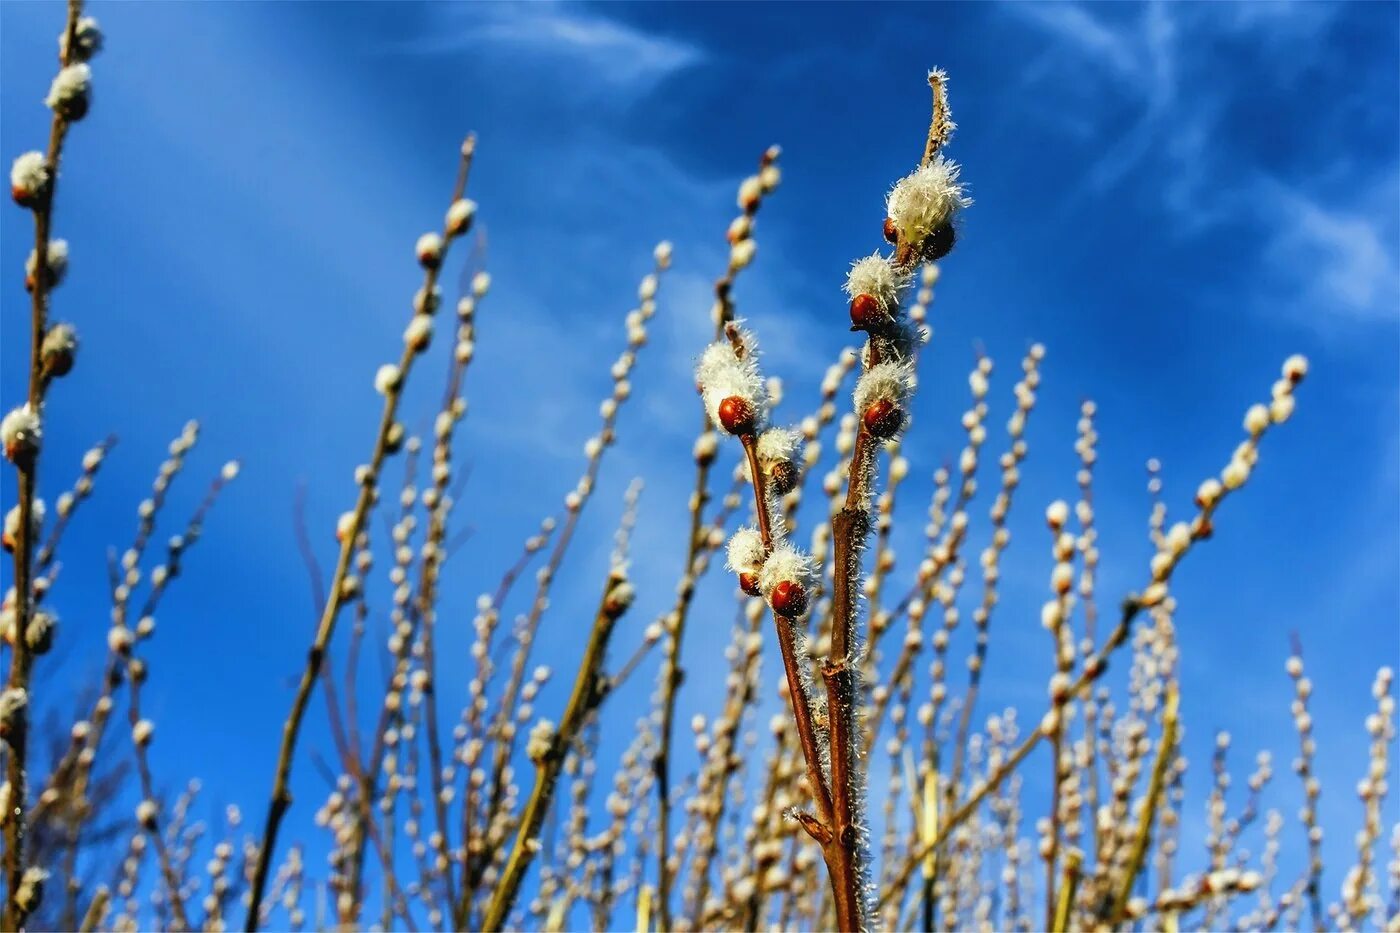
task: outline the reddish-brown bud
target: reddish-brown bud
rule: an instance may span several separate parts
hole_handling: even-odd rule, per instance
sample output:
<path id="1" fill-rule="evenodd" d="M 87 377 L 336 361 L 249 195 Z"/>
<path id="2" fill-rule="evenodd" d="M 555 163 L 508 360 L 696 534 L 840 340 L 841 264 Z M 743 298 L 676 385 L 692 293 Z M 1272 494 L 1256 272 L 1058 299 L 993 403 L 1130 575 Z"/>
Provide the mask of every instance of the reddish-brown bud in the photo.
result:
<path id="1" fill-rule="evenodd" d="M 862 418 L 865 429 L 872 435 L 878 438 L 887 438 L 893 436 L 903 426 L 904 414 L 901 408 L 889 400 L 883 399 L 874 402 L 866 408 Z"/>
<path id="2" fill-rule="evenodd" d="M 860 293 L 855 296 L 850 305 L 850 315 L 853 328 L 859 330 L 868 330 L 885 323 L 887 317 L 877 298 L 867 293 Z"/>
<path id="3" fill-rule="evenodd" d="M 757 574 L 743 572 L 738 575 L 738 581 L 741 589 L 747 594 L 751 596 L 757 596 L 761 595 L 761 591 L 759 587 Z"/>
<path id="4" fill-rule="evenodd" d="M 32 208 L 39 202 L 39 192 L 19 186 L 12 186 L 12 199 L 18 205 L 25 208 Z"/>
<path id="5" fill-rule="evenodd" d="M 774 587 L 770 596 L 770 603 L 774 612 L 788 618 L 795 618 L 801 616 L 806 610 L 808 599 L 804 588 L 798 583 L 791 581 L 782 581 Z"/>
<path id="6" fill-rule="evenodd" d="M 898 243 L 898 229 L 894 222 L 890 217 L 884 219 L 883 234 L 886 240 L 892 244 Z"/>
<path id="7" fill-rule="evenodd" d="M 755 413 L 752 405 L 744 399 L 738 396 L 731 396 L 722 400 L 718 407 L 718 415 L 720 424 L 728 433 L 736 435 L 752 434 L 755 426 Z"/>

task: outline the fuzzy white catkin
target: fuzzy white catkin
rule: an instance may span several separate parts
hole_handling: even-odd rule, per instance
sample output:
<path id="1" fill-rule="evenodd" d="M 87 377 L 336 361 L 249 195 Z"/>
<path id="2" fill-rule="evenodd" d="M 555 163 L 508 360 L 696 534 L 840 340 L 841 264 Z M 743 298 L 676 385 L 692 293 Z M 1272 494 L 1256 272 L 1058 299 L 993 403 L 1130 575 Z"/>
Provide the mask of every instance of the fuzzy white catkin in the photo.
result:
<path id="1" fill-rule="evenodd" d="M 432 334 L 432 320 L 430 316 L 423 314 L 415 314 L 405 330 L 403 339 L 406 345 L 412 348 L 417 352 L 421 352 L 429 346 Z"/>
<path id="2" fill-rule="evenodd" d="M 444 243 L 442 236 L 435 232 L 428 232 L 419 237 L 415 246 L 415 253 L 421 262 L 437 262 L 441 257 Z"/>
<path id="3" fill-rule="evenodd" d="M 875 298 L 884 309 L 888 310 L 897 305 L 900 290 L 908 284 L 908 276 L 898 273 L 890 260 L 877 253 L 854 261 L 848 274 L 845 289 L 849 297 L 853 299 L 859 294 L 867 294 Z"/>
<path id="4" fill-rule="evenodd" d="M 741 184 L 738 191 L 737 202 L 740 208 L 747 210 L 758 201 L 762 194 L 763 188 L 761 179 L 757 176 L 748 176 Z"/>
<path id="5" fill-rule="evenodd" d="M 66 273 L 69 260 L 69 243 L 63 239 L 54 239 L 49 241 L 46 251 L 46 265 L 50 278 L 56 283 L 62 280 Z M 28 277 L 33 277 L 37 274 L 38 259 L 37 254 L 32 248 L 26 260 L 25 270 Z"/>
<path id="6" fill-rule="evenodd" d="M 90 90 L 91 78 L 91 69 L 86 63 L 78 63 L 66 67 L 60 70 L 53 80 L 50 90 L 44 103 L 52 109 L 60 110 L 87 96 Z"/>
<path id="7" fill-rule="evenodd" d="M 801 443 L 801 433 L 791 428 L 774 427 L 765 431 L 759 436 L 756 448 L 756 453 L 760 463 L 767 465 L 781 462 L 792 461 Z"/>
<path id="8" fill-rule="evenodd" d="M 877 401 L 888 401 L 898 406 L 905 402 L 915 387 L 915 379 L 913 366 L 906 362 L 885 361 L 864 372 L 858 381 L 854 393 L 855 410 L 862 413 Z"/>
<path id="9" fill-rule="evenodd" d="M 735 573 L 757 573 L 762 567 L 764 560 L 764 550 L 761 536 L 755 528 L 745 527 L 737 530 L 731 538 L 727 547 L 727 567 Z"/>
<path id="10" fill-rule="evenodd" d="M 44 335 L 41 347 L 41 352 L 45 358 L 62 354 L 70 354 L 77 348 L 77 333 L 71 324 L 60 322 L 50 326 Z"/>
<path id="11" fill-rule="evenodd" d="M 59 37 L 60 58 L 83 62 L 89 61 L 102 49 L 104 38 L 99 24 L 96 18 L 89 16 L 82 16 L 74 26 L 74 43 L 72 49 L 68 48 L 68 37 L 66 29 Z"/>
<path id="12" fill-rule="evenodd" d="M 972 201 L 964 196 L 959 179 L 960 167 L 941 155 L 896 183 L 887 199 L 887 214 L 898 229 L 903 239 L 911 244 L 921 244 L 932 233 L 952 220 L 957 211 L 970 205 Z"/>
<path id="13" fill-rule="evenodd" d="M 374 381 L 375 388 L 380 394 L 387 395 L 396 389 L 400 382 L 401 374 L 398 366 L 394 364 L 384 364 L 377 370 Z"/>
<path id="14" fill-rule="evenodd" d="M 451 235 L 459 235 L 467 229 L 475 213 L 477 206 L 475 202 L 469 199 L 458 199 L 451 204 L 447 212 L 444 225 Z"/>
<path id="15" fill-rule="evenodd" d="M 12 458 L 21 450 L 38 450 L 42 437 L 42 426 L 38 415 L 27 402 L 7 413 L 0 421 L 0 440 L 6 456 Z"/>
<path id="16" fill-rule="evenodd" d="M 736 243 L 731 247 L 730 264 L 735 269 L 743 269 L 751 263 L 756 253 L 757 245 L 753 239 L 747 238 Z"/>
<path id="17" fill-rule="evenodd" d="M 801 552 L 786 541 L 776 545 L 764 563 L 759 578 L 759 586 L 766 598 L 778 584 L 786 581 L 796 583 L 806 591 L 811 592 L 815 577 L 811 558 Z"/>
<path id="18" fill-rule="evenodd" d="M 718 425 L 720 403 L 730 397 L 739 397 L 753 409 L 756 419 L 760 424 L 765 420 L 766 408 L 765 385 L 754 359 L 756 352 L 751 342 L 742 360 L 735 355 L 733 348 L 728 342 L 719 341 L 706 348 L 697 366 L 696 379 L 701 388 L 705 407 L 712 421 Z"/>
<path id="19" fill-rule="evenodd" d="M 50 178 L 46 158 L 43 153 L 36 151 L 29 151 L 17 157 L 12 165 L 10 177 L 13 194 L 20 197 L 32 197 L 45 186 Z"/>
<path id="20" fill-rule="evenodd" d="M 149 744 L 153 736 L 154 729 L 154 725 L 149 719 L 140 719 L 132 728 L 132 738 L 136 745 L 143 747 Z"/>

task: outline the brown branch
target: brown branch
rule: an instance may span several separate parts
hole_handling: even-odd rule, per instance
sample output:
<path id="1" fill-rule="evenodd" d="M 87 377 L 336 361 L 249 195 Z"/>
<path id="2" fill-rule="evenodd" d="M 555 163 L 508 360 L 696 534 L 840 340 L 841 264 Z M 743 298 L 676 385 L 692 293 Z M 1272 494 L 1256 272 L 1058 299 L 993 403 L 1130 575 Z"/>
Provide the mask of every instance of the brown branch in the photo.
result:
<path id="1" fill-rule="evenodd" d="M 35 267 L 32 286 L 28 405 L 33 414 L 41 418 L 48 379 L 44 372 L 42 346 L 47 327 L 49 282 L 48 259 L 54 200 L 62 148 L 70 124 L 60 108 L 54 108 L 46 159 L 47 183 L 43 185 L 34 208 L 35 234 Z M 34 506 L 38 482 L 38 447 L 17 458 L 18 488 L 18 523 L 14 545 L 15 634 L 8 683 L 10 690 L 29 691 L 33 655 L 27 643 L 27 627 L 33 615 Z M 26 828 L 23 810 L 27 791 L 26 733 L 27 709 L 21 709 L 19 726 L 8 737 L 7 775 L 10 799 L 16 803 L 4 827 L 4 866 L 8 894 L 0 922 L 7 929 L 19 929 L 29 913 L 18 898 L 25 869 L 24 851 Z M 69 0 L 60 65 L 65 68 L 71 62 L 77 27 L 82 9 L 81 0 Z"/>
<path id="2" fill-rule="evenodd" d="M 596 708 L 601 696 L 599 688 L 606 649 L 616 622 L 627 606 L 618 600 L 620 588 L 630 586 L 622 572 L 615 571 L 609 577 L 572 690 L 571 695 L 558 727 L 550 737 L 547 749 L 536 758 L 536 781 L 521 816 L 517 833 L 503 872 L 491 900 L 481 930 L 494 931 L 503 929 L 507 915 L 518 894 L 520 886 L 539 846 L 538 835 L 553 798 L 553 794 L 568 751 L 585 723 Z"/>
<path id="3" fill-rule="evenodd" d="M 350 526 L 343 538 L 336 567 L 330 580 L 328 595 L 290 712 L 284 725 L 267 815 L 252 880 L 245 928 L 250 931 L 257 929 L 260 908 L 281 822 L 291 804 L 289 785 L 293 753 L 314 684 L 318 676 L 333 633 L 339 610 L 347 597 L 345 585 L 357 539 L 366 525 L 381 467 L 390 447 L 389 440 L 404 387 L 417 352 L 412 346 L 405 346 L 399 365 L 399 378 L 387 390 L 369 468 L 360 488 Z M 451 202 L 462 199 L 474 150 L 469 140 L 462 148 L 460 167 Z M 432 301 L 440 264 L 435 264 L 426 269 L 422 293 L 425 301 Z M 444 242 L 449 245 L 457 231 L 447 231 Z"/>
<path id="4" fill-rule="evenodd" d="M 702 530 L 704 509 L 709 499 L 708 480 L 713 460 L 713 454 L 697 457 L 695 484 L 690 501 L 690 529 L 682 581 L 668 632 L 661 684 L 662 712 L 659 747 L 653 765 L 657 795 L 658 882 L 656 903 L 661 931 L 670 930 L 670 760 L 677 694 L 685 676 L 680 660 L 680 653 L 695 586 L 694 568 L 703 544 Z M 715 340 L 720 339 L 734 318 L 732 287 L 741 266 L 731 261 L 725 272 L 713 285 L 717 306 Z M 764 191 L 760 190 L 757 196 L 742 205 L 741 223 L 747 238 L 754 217 L 762 204 Z M 776 162 L 779 150 L 771 146 L 761 157 L 760 171 Z M 713 429 L 707 413 L 702 415 L 700 436 L 702 440 L 713 437 Z"/>
<path id="5" fill-rule="evenodd" d="M 1178 713 L 1179 698 L 1177 688 L 1169 685 L 1163 713 L 1163 730 L 1155 763 L 1132 847 L 1107 919 L 1109 928 L 1117 928 L 1126 916 L 1133 886 L 1143 867 L 1152 837 L 1152 827 L 1165 789 L 1168 770 L 1175 756 L 1179 730 Z"/>

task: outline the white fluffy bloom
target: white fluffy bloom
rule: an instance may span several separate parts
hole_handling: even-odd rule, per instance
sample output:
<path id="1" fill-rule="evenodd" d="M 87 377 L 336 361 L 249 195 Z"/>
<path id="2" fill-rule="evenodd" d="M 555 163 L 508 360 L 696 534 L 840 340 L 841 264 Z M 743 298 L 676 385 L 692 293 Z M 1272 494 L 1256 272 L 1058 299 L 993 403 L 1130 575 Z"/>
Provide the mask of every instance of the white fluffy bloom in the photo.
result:
<path id="1" fill-rule="evenodd" d="M 529 734 L 526 749 L 528 757 L 532 760 L 538 762 L 543 760 L 548 754 L 553 746 L 556 730 L 555 724 L 551 720 L 542 718 L 535 723 Z"/>
<path id="2" fill-rule="evenodd" d="M 117 625 L 108 630 L 107 640 L 110 651 L 116 654 L 122 654 L 130 649 L 134 641 L 134 635 L 131 629 L 123 625 Z"/>
<path id="3" fill-rule="evenodd" d="M 0 724 L 4 724 L 12 729 L 20 724 L 28 706 L 28 695 L 26 690 L 22 688 L 7 688 L 0 695 Z"/>
<path id="4" fill-rule="evenodd" d="M 12 194 L 15 200 L 23 203 L 35 197 L 49 181 L 50 175 L 44 154 L 38 151 L 29 151 L 15 159 L 10 174 Z"/>
<path id="5" fill-rule="evenodd" d="M 50 90 L 44 103 L 70 120 L 80 119 L 86 112 L 91 84 L 91 70 L 86 63 L 76 63 L 61 69 L 52 82 Z"/>
<path id="6" fill-rule="evenodd" d="M 148 746 L 153 736 L 155 726 L 149 719 L 140 719 L 132 728 L 132 738 L 135 744 L 140 747 Z"/>
<path id="7" fill-rule="evenodd" d="M 662 241 L 654 248 L 654 259 L 658 267 L 662 269 L 666 269 L 670 267 L 673 249 L 671 241 Z"/>
<path id="8" fill-rule="evenodd" d="M 787 581 L 799 584 L 805 592 L 811 593 L 815 580 L 815 575 L 812 559 L 787 542 L 781 542 L 775 546 L 764 563 L 759 576 L 759 588 L 767 598 L 778 584 Z"/>
<path id="9" fill-rule="evenodd" d="M 897 305 L 900 291 L 908 284 L 909 276 L 898 272 L 889 260 L 877 252 L 870 256 L 854 261 L 848 274 L 845 290 L 851 299 L 861 294 L 868 294 L 877 299 L 883 309 L 890 310 Z"/>
<path id="10" fill-rule="evenodd" d="M 415 314 L 404 332 L 404 342 L 416 352 L 422 352 L 430 345 L 432 333 L 432 320 L 429 315 L 421 314 Z"/>
<path id="11" fill-rule="evenodd" d="M 1294 383 L 1301 381 L 1307 375 L 1309 363 L 1306 357 L 1300 354 L 1294 354 L 1285 361 L 1282 368 L 1283 376 Z"/>
<path id="12" fill-rule="evenodd" d="M 856 411 L 863 412 L 877 401 L 888 401 L 901 407 L 915 388 L 916 382 L 913 366 L 906 362 L 887 361 L 878 364 L 861 375 L 855 387 L 854 398 Z"/>
<path id="13" fill-rule="evenodd" d="M 49 242 L 46 251 L 46 263 L 50 286 L 55 285 L 61 282 L 67 270 L 69 256 L 69 249 L 67 241 L 62 239 L 54 239 Z M 32 282 L 37 274 L 38 262 L 37 253 L 31 249 L 25 263 L 26 279 Z"/>
<path id="14" fill-rule="evenodd" d="M 730 265 L 735 269 L 742 269 L 751 263 L 756 253 L 757 245 L 753 239 L 748 238 L 739 241 L 731 246 Z"/>
<path id="15" fill-rule="evenodd" d="M 775 427 L 770 428 L 759 435 L 756 447 L 756 453 L 760 463 L 765 466 L 793 460 L 803 437 L 800 432 L 792 428 Z"/>
<path id="16" fill-rule="evenodd" d="M 428 232 L 419 237 L 415 247 L 415 253 L 420 263 L 426 266 L 435 266 L 441 261 L 444 243 L 442 236 L 435 232 Z"/>
<path id="17" fill-rule="evenodd" d="M 0 422 L 0 444 L 7 459 L 14 460 L 21 455 L 38 450 L 42 439 L 42 428 L 39 416 L 28 402 L 8 412 Z"/>
<path id="18" fill-rule="evenodd" d="M 236 460 L 230 460 L 225 463 L 221 469 L 220 476 L 222 481 L 226 483 L 234 480 L 238 475 L 240 468 L 240 463 Z"/>
<path id="19" fill-rule="evenodd" d="M 702 354 L 696 373 L 707 413 L 715 424 L 720 424 L 719 411 L 720 403 L 730 397 L 738 397 L 750 405 L 759 424 L 764 423 L 766 412 L 766 396 L 765 385 L 755 360 L 756 352 L 750 340 L 743 359 L 739 359 L 728 342 L 721 341 L 711 344 Z"/>
<path id="20" fill-rule="evenodd" d="M 740 208 L 747 210 L 759 200 L 763 191 L 762 180 L 755 174 L 744 179 L 738 190 L 737 203 Z"/>
<path id="21" fill-rule="evenodd" d="M 698 436 L 693 448 L 693 457 L 700 462 L 711 462 L 717 454 L 718 441 L 716 436 L 713 432 L 708 431 Z"/>
<path id="22" fill-rule="evenodd" d="M 140 802 L 136 809 L 136 816 L 139 823 L 143 826 L 150 826 L 154 824 L 157 813 L 157 806 L 153 800 L 145 799 Z"/>
<path id="23" fill-rule="evenodd" d="M 60 56 L 65 59 L 70 59 L 80 62 L 87 62 L 102 49 L 104 38 L 96 18 L 89 16 L 82 16 L 74 27 L 74 44 L 69 54 L 67 30 L 60 34 L 59 39 Z"/>
<path id="24" fill-rule="evenodd" d="M 445 226 L 450 235 L 456 236 L 465 233 L 469 228 L 477 207 L 476 203 L 469 199 L 458 199 L 451 204 L 446 215 Z"/>
<path id="25" fill-rule="evenodd" d="M 1244 420 L 1245 430 L 1252 435 L 1258 435 L 1264 431 L 1270 423 L 1270 411 L 1268 407 L 1262 404 L 1255 404 L 1248 409 Z"/>
<path id="26" fill-rule="evenodd" d="M 1240 488 L 1248 479 L 1251 469 L 1250 463 L 1239 457 L 1234 457 L 1222 472 L 1221 481 L 1226 489 L 1233 490 Z"/>
<path id="27" fill-rule="evenodd" d="M 887 214 L 898 229 L 904 240 L 913 244 L 921 244 L 936 230 L 950 222 L 957 211 L 970 205 L 958 180 L 960 170 L 959 166 L 940 155 L 927 165 L 922 166 L 909 175 L 897 182 L 887 198 Z"/>
<path id="28" fill-rule="evenodd" d="M 60 376 L 66 374 L 71 368 L 78 341 L 76 330 L 71 324 L 60 322 L 52 325 L 45 331 L 41 346 L 41 354 L 47 374 Z"/>
<path id="29" fill-rule="evenodd" d="M 387 395 L 399 386 L 401 374 L 398 366 L 393 364 L 384 364 L 377 370 L 374 381 L 375 390 L 382 394 Z"/>
<path id="30" fill-rule="evenodd" d="M 727 546 L 727 566 L 732 572 L 755 574 L 759 572 L 764 562 L 764 548 L 760 534 L 755 528 L 744 527 L 737 530 L 731 538 Z"/>

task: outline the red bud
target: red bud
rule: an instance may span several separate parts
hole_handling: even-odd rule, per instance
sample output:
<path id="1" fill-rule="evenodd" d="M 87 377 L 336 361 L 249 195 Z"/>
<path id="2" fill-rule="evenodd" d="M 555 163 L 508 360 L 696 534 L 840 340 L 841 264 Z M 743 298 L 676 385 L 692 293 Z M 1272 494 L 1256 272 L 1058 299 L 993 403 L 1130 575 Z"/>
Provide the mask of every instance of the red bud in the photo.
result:
<path id="1" fill-rule="evenodd" d="M 903 426 L 904 412 L 890 400 L 881 399 L 868 406 L 863 415 L 863 425 L 869 433 L 878 438 L 887 438 L 892 436 Z"/>
<path id="2" fill-rule="evenodd" d="M 801 585 L 792 581 L 782 581 L 775 586 L 770 596 L 770 601 L 773 611 L 779 615 L 789 618 L 795 618 L 801 615 L 806 609 L 808 600 L 805 591 Z"/>
<path id="3" fill-rule="evenodd" d="M 873 295 L 862 293 L 855 296 L 850 305 L 850 314 L 853 327 L 860 330 L 868 330 L 884 323 L 886 316 L 878 300 Z"/>
<path id="4" fill-rule="evenodd" d="M 731 396 L 722 400 L 718 407 L 718 415 L 720 424 L 728 433 L 736 435 L 752 434 L 755 426 L 754 422 L 755 416 L 753 407 L 744 399 L 738 396 Z"/>

